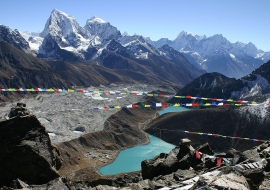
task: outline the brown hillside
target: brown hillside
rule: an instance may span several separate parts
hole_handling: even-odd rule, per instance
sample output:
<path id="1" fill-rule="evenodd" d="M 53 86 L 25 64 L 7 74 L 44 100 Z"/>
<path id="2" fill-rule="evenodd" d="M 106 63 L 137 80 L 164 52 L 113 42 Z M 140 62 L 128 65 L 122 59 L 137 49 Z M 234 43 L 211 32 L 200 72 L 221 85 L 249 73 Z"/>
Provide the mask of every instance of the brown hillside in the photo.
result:
<path id="1" fill-rule="evenodd" d="M 165 129 L 169 131 L 161 131 L 161 137 L 162 139 L 173 144 L 178 145 L 180 138 L 188 138 L 192 140 L 194 147 L 204 143 L 208 142 L 213 150 L 218 151 L 225 151 L 231 148 L 234 148 L 238 150 L 246 150 L 260 144 L 258 142 L 243 140 L 239 140 L 228 138 L 216 137 L 210 136 L 181 133 L 180 130 L 195 132 L 202 132 L 216 134 L 220 134 L 226 136 L 239 136 L 244 138 L 269 139 L 270 134 L 269 127 L 269 123 L 265 122 L 259 122 L 259 118 L 248 113 L 241 115 L 237 110 L 237 108 L 226 108 L 223 107 L 219 108 L 213 108 L 194 110 L 177 113 L 168 113 L 161 116 L 151 122 L 147 127 L 146 132 L 156 136 L 160 137 L 160 131 L 156 128 Z"/>

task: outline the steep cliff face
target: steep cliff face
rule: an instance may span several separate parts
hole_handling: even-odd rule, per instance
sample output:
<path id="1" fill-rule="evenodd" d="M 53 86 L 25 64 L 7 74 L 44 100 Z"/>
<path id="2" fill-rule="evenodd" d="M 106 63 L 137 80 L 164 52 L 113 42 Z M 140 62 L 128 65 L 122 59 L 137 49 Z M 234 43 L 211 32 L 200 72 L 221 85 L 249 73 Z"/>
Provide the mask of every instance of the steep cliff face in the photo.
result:
<path id="1" fill-rule="evenodd" d="M 0 186 L 4 185 L 9 186 L 12 181 L 18 178 L 24 181 L 28 184 L 43 184 L 48 182 L 53 179 L 59 177 L 57 170 L 60 168 L 61 164 L 60 154 L 57 148 L 52 145 L 49 137 L 44 128 L 40 123 L 35 116 L 31 115 L 30 116 L 20 117 L 16 117 L 12 119 L 0 122 L 0 152 L 1 150 L 0 159 L 1 166 L 0 169 Z"/>

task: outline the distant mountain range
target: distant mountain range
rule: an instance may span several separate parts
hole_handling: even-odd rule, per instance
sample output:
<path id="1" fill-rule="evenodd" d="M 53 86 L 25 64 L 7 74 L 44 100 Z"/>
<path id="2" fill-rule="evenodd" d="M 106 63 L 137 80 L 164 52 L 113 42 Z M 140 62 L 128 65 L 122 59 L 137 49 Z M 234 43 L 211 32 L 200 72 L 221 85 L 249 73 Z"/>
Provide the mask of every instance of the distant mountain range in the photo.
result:
<path id="1" fill-rule="evenodd" d="M 165 38 L 163 38 L 157 41 L 153 41 L 149 38 L 145 38 L 147 42 L 157 48 L 161 47 L 166 44 L 167 44 L 183 54 L 190 62 L 200 68 L 204 69 L 208 72 L 218 72 L 223 74 L 229 77 L 239 78 L 250 73 L 252 71 L 260 66 L 264 62 L 268 61 L 270 58 L 270 52 L 263 52 L 262 50 L 258 50 L 254 44 L 250 43 L 247 44 L 239 42 L 233 43 L 229 42 L 226 38 L 219 34 L 210 37 L 194 35 L 183 31 L 178 35 L 176 39 L 172 41 Z"/>
<path id="2" fill-rule="evenodd" d="M 0 25 L 0 40 L 5 41 L 28 53 L 30 52 L 39 58 L 61 61 L 86 63 L 90 63 L 106 67 L 112 69 L 116 69 L 123 73 L 123 70 L 131 72 L 140 72 L 146 74 L 150 71 L 165 78 L 168 78 L 167 82 L 179 82 L 180 87 L 206 72 L 218 72 L 228 77 L 240 78 L 248 74 L 270 59 L 270 52 L 264 52 L 256 48 L 254 44 L 250 43 L 246 44 L 241 42 L 231 43 L 226 38 L 221 35 L 215 35 L 210 37 L 195 35 L 185 32 L 181 32 L 174 41 L 164 38 L 154 42 L 150 38 L 137 35 L 130 36 L 126 33 L 121 34 L 120 31 L 109 23 L 95 16 L 87 20 L 85 26 L 81 27 L 74 17 L 56 9 L 54 9 L 46 23 L 44 29 L 41 33 L 19 32 L 16 30 L 13 31 L 6 26 Z"/>

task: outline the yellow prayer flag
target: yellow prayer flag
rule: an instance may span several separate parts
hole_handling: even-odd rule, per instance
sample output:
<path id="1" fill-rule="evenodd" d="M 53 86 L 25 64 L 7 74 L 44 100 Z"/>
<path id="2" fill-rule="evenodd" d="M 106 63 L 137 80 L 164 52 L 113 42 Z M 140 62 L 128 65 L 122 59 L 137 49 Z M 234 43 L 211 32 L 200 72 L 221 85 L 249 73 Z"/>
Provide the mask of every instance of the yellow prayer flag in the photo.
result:
<path id="1" fill-rule="evenodd" d="M 153 94 L 147 94 L 147 96 L 153 96 Z"/>
<path id="2" fill-rule="evenodd" d="M 68 89 L 68 92 L 74 92 L 74 90 L 72 89 Z"/>
<path id="3" fill-rule="evenodd" d="M 144 107 L 150 107 L 150 105 L 144 105 Z"/>
<path id="4" fill-rule="evenodd" d="M 209 99 L 207 98 L 201 97 L 203 98 L 200 99 L 205 100 Z"/>
<path id="5" fill-rule="evenodd" d="M 120 106 L 114 106 L 114 108 L 116 108 L 120 109 L 122 107 Z"/>
<path id="6" fill-rule="evenodd" d="M 179 107 L 181 105 L 179 103 L 175 103 L 174 106 Z"/>

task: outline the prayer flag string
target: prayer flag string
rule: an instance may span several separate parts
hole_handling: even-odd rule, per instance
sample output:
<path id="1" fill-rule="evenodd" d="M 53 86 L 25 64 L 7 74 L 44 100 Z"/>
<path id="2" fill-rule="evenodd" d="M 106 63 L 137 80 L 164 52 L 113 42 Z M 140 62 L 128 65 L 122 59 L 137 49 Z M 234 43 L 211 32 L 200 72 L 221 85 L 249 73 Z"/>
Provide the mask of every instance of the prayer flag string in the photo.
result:
<path id="1" fill-rule="evenodd" d="M 195 97 L 188 95 L 184 96 L 174 95 L 168 95 L 162 94 L 150 93 L 139 91 L 120 91 L 100 90 L 96 90 L 70 89 L 65 89 L 45 88 L 0 88 L 0 92 L 54 92 L 58 93 L 62 92 L 67 93 L 76 93 L 74 92 L 83 93 L 98 94 L 103 95 L 101 94 L 108 95 L 118 95 L 122 96 L 124 95 L 143 96 L 154 97 L 175 98 L 183 99 L 200 100 L 220 102 L 226 103 L 224 102 L 226 102 L 238 104 L 259 104 L 259 102 L 253 101 L 247 101 L 239 99 L 238 100 L 230 99 L 223 99 L 212 97 L 213 98 L 199 97 Z M 267 105 L 270 106 L 270 104 Z"/>
<path id="2" fill-rule="evenodd" d="M 181 130 L 170 130 L 166 129 L 154 128 L 158 130 L 169 131 L 178 131 L 178 132 L 190 134 L 195 135 L 204 135 L 208 136 L 219 137 L 231 139 L 235 139 L 244 140 L 253 141 L 260 142 L 264 143 L 268 141 L 266 140 L 251 138 L 244 138 L 237 136 L 226 136 L 218 134 L 211 133 L 201 132 L 196 132 Z"/>

